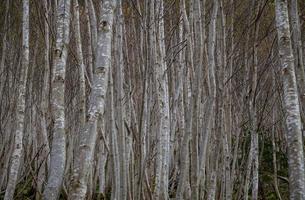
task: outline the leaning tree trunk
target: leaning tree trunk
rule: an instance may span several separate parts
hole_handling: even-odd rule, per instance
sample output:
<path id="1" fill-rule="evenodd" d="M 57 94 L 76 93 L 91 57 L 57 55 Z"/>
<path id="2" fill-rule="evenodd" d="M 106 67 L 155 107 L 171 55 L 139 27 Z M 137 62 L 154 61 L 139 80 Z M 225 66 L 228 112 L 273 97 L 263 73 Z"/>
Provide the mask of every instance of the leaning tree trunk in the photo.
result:
<path id="1" fill-rule="evenodd" d="M 284 92 L 284 102 L 287 115 L 286 121 L 287 131 L 288 153 L 289 175 L 289 181 L 290 199 L 299 200 L 305 200 L 305 183 L 304 160 L 303 145 L 301 127 L 300 111 L 298 99 L 298 92 L 296 82 L 294 60 L 293 52 L 291 43 L 290 30 L 288 15 L 287 4 L 286 0 L 276 0 L 276 20 L 278 39 L 279 52 L 281 65 L 281 69 Z"/>
<path id="2" fill-rule="evenodd" d="M 20 83 L 18 90 L 17 107 L 16 119 L 17 119 L 16 125 L 17 125 L 14 139 L 15 139 L 14 147 L 12 155 L 11 166 L 9 173 L 8 184 L 5 193 L 4 200 L 8 200 L 13 199 L 15 189 L 17 181 L 18 173 L 22 154 L 23 146 L 22 142 L 23 138 L 24 125 L 25 107 L 25 95 L 27 82 L 27 78 L 29 62 L 29 0 L 23 0 L 23 5 L 22 28 L 22 63 Z"/>
<path id="3" fill-rule="evenodd" d="M 76 156 L 75 167 L 73 171 L 72 186 L 69 196 L 69 199 L 85 199 L 87 188 L 87 178 L 92 165 L 93 154 L 97 136 L 97 122 L 99 118 L 103 115 L 105 107 L 105 100 L 108 83 L 110 63 L 111 59 L 111 51 L 112 29 L 114 12 L 115 4 L 116 0 L 108 0 L 103 2 L 101 13 L 101 17 L 99 25 L 99 35 L 97 45 L 97 55 L 95 67 L 95 71 L 92 91 L 89 102 L 89 108 L 86 125 L 85 124 L 84 131 L 81 136 L 80 143 L 78 151 L 78 155 Z"/>
<path id="4" fill-rule="evenodd" d="M 60 190 L 63 179 L 65 166 L 66 156 L 66 147 L 65 124 L 65 108 L 64 110 L 65 100 L 64 96 L 65 88 L 65 76 L 66 64 L 68 53 L 67 46 L 69 42 L 70 9 L 70 0 L 61 0 L 58 5 L 57 12 L 57 28 L 56 45 L 54 59 L 54 63 L 55 73 L 53 78 L 52 87 L 52 95 L 51 99 L 52 103 L 52 112 L 54 123 L 53 133 L 52 148 L 50 154 L 50 169 L 48 181 L 43 196 L 44 199 L 57 199 L 59 195 Z"/>

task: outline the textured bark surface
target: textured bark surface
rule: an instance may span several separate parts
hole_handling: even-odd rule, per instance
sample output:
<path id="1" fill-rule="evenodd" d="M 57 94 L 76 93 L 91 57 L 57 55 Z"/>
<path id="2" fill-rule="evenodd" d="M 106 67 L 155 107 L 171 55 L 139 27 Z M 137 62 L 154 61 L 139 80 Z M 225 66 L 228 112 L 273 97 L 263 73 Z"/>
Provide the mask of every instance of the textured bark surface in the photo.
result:
<path id="1" fill-rule="evenodd" d="M 189 147 L 190 133 L 190 113 L 185 111 L 189 109 L 189 105 L 187 102 L 183 101 L 184 112 L 187 113 L 187 118 L 183 123 L 185 122 L 185 128 L 183 132 L 183 136 L 181 142 L 182 146 L 180 154 L 181 160 L 181 167 L 180 178 L 178 184 L 176 198 L 179 199 L 183 199 L 184 197 L 184 193 L 186 189 L 188 177 L 189 161 L 188 157 L 189 151 L 188 152 Z M 187 40 L 188 47 L 187 50 L 189 65 L 190 68 L 193 68 L 193 55 L 191 35 L 190 30 L 190 26 L 188 18 L 186 11 L 185 1 L 184 0 L 180 0 L 180 4 L 182 17 L 183 21 L 183 25 L 185 29 L 185 37 Z M 184 85 L 183 91 L 184 89 L 184 93 L 186 92 L 186 88 Z M 183 83 L 186 85 L 187 81 Z M 184 75 L 186 75 L 185 72 Z"/>
<path id="2" fill-rule="evenodd" d="M 300 103 L 301 115 L 301 119 L 303 123 L 303 127 L 304 126 L 305 114 L 304 116 L 305 106 L 305 78 L 304 57 L 302 43 L 302 31 L 300 23 L 298 0 L 291 0 L 290 3 L 290 16 L 291 32 L 292 38 L 291 36 L 294 56 L 295 70 L 298 88 Z"/>
<path id="3" fill-rule="evenodd" d="M 283 84 L 284 90 L 284 102 L 287 116 L 286 121 L 287 131 L 288 153 L 289 175 L 289 181 L 290 199 L 294 199 L 301 200 L 305 199 L 305 178 L 304 163 L 303 142 L 301 129 L 300 108 L 298 100 L 298 93 L 295 74 L 294 58 L 293 53 L 291 41 L 289 21 L 288 15 L 287 0 L 276 0 L 276 23 L 278 38 L 279 51 Z"/>
<path id="4" fill-rule="evenodd" d="M 216 94 L 217 90 L 216 85 L 216 63 L 215 59 L 216 59 L 215 53 L 216 39 L 216 30 L 219 2 L 218 0 L 214 1 L 210 26 L 209 26 L 208 49 L 209 78 L 210 80 L 209 87 L 210 101 L 208 107 L 208 112 L 207 114 L 209 119 L 207 120 L 209 129 L 207 130 L 208 132 L 207 139 L 211 135 L 210 141 L 209 156 L 209 168 L 208 178 L 207 199 L 210 200 L 215 199 L 216 191 L 217 180 L 217 176 L 218 156 L 215 156 L 219 154 L 216 149 L 216 135 L 215 137 L 216 114 L 217 110 L 216 105 Z"/>
<path id="5" fill-rule="evenodd" d="M 48 125 L 47 120 L 49 116 L 48 110 L 50 105 L 50 94 L 50 64 L 49 59 L 50 49 L 49 24 L 49 6 L 47 0 L 43 0 L 43 8 L 45 12 L 44 25 L 45 35 L 44 40 L 45 44 L 44 57 L 44 76 L 43 91 L 40 110 L 41 114 L 40 128 L 41 134 L 38 134 L 37 139 L 39 148 L 41 148 L 41 154 L 39 157 L 39 165 L 41 162 L 41 166 L 38 173 L 37 188 L 37 194 L 36 198 L 41 198 L 42 191 L 44 184 L 47 179 L 47 173 L 50 162 L 50 147 L 48 138 L 48 134 L 47 125 Z"/>
<path id="6" fill-rule="evenodd" d="M 92 165 L 92 159 L 97 137 L 97 121 L 99 117 L 103 117 L 105 106 L 105 98 L 108 84 L 109 72 L 111 57 L 111 51 L 112 29 L 115 5 L 116 5 L 115 0 L 109 0 L 103 2 L 101 13 L 101 18 L 99 24 L 99 33 L 97 45 L 97 56 L 95 64 L 95 73 L 93 76 L 93 85 L 92 92 L 90 96 L 88 113 L 87 120 L 85 126 L 81 135 L 80 143 L 76 160 L 76 164 L 73 173 L 71 190 L 69 194 L 69 199 L 85 199 L 87 190 L 87 180 L 89 171 Z"/>
<path id="7" fill-rule="evenodd" d="M 79 118 L 80 116 L 79 123 L 79 130 L 78 128 L 79 133 L 81 132 L 83 127 L 84 127 L 86 118 L 86 100 L 85 79 L 85 67 L 83 57 L 83 53 L 81 39 L 80 19 L 79 14 L 79 7 L 78 0 L 73 0 L 73 9 L 74 19 L 73 23 L 76 43 L 76 52 L 77 60 L 79 75 L 79 85 L 80 83 L 79 90 L 79 105 L 78 103 L 79 111 Z"/>
<path id="8" fill-rule="evenodd" d="M 70 0 L 60 0 L 58 4 L 57 11 L 57 27 L 56 44 L 54 62 L 54 76 L 52 82 L 52 95 L 51 99 L 54 124 L 53 132 L 52 137 L 52 148 L 50 154 L 50 171 L 46 187 L 43 194 L 43 198 L 50 200 L 57 199 L 61 188 L 63 179 L 66 159 L 66 144 L 65 121 L 65 94 L 65 82 L 66 64 L 67 60 L 68 52 L 67 46 L 69 42 L 70 12 Z"/>
<path id="9" fill-rule="evenodd" d="M 29 58 L 29 0 L 23 0 L 22 23 L 22 56 L 21 75 L 21 79 L 18 88 L 17 108 L 16 125 L 16 131 L 14 135 L 14 146 L 11 158 L 11 164 L 9 172 L 9 176 L 4 198 L 6 200 L 10 200 L 14 199 L 14 195 L 15 189 L 17 182 L 18 174 L 22 156 L 23 150 L 24 121 L 25 117 L 25 97 L 27 81 L 28 74 Z"/>
<path id="10" fill-rule="evenodd" d="M 305 121 L 303 109 L 304 77 L 302 40 L 304 25 L 303 20 L 304 2 L 295 0 L 175 0 L 59 0 L 25 1 L 29 6 L 27 13 L 30 20 L 28 32 L 30 38 L 25 45 L 22 6 L 22 1 L 2 0 L 0 4 L 0 69 L 0 199 L 109 199 L 113 200 L 222 199 L 290 199 L 302 199 L 304 187 L 303 151 L 304 129 L 301 123 Z M 27 45 L 28 74 L 25 79 L 25 46 Z M 276 21 L 275 5 L 278 9 Z M 287 12 L 288 2 L 289 18 Z"/>
<path id="11" fill-rule="evenodd" d="M 119 169 L 120 175 L 120 193 L 118 199 L 126 200 L 128 195 L 127 188 L 127 175 L 128 169 L 126 163 L 127 154 L 126 153 L 126 131 L 124 126 L 125 114 L 124 102 L 122 101 L 125 99 L 123 91 L 124 71 L 123 45 L 123 26 L 124 20 L 122 10 L 122 5 L 121 0 L 118 0 L 116 9 L 117 13 L 116 27 L 115 44 L 115 53 L 116 61 L 114 64 L 115 67 L 114 72 L 114 93 L 115 97 L 114 101 L 115 109 L 115 116 L 116 126 L 118 130 L 117 138 L 118 142 L 118 149 L 119 153 L 118 155 L 120 170 Z"/>
<path id="12" fill-rule="evenodd" d="M 165 58 L 165 47 L 164 18 L 163 20 L 164 9 L 163 0 L 156 0 L 156 7 L 159 12 L 157 16 L 161 17 L 160 18 L 157 25 L 158 29 L 157 36 L 157 43 L 159 44 L 157 47 L 157 52 L 158 52 L 156 64 L 156 84 L 158 100 L 158 105 L 160 116 L 160 122 L 158 131 L 159 133 L 158 137 L 157 152 L 157 169 L 155 197 L 153 198 L 160 199 L 168 199 L 168 189 L 169 161 L 170 129 L 169 108 L 168 79 L 166 70 L 167 68 Z"/>

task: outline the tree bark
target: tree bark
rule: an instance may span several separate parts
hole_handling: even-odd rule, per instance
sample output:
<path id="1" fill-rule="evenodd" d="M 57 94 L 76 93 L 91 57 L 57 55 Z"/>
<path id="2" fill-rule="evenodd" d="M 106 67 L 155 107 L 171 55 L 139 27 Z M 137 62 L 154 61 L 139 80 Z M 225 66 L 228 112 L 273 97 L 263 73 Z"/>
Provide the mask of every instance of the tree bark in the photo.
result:
<path id="1" fill-rule="evenodd" d="M 301 36 L 301 28 L 298 7 L 298 0 L 290 0 L 290 15 L 291 19 L 290 24 L 291 24 L 292 44 L 294 55 L 295 70 L 298 88 L 299 94 L 300 104 L 301 116 L 301 120 L 303 123 L 303 128 L 304 130 L 305 120 L 305 113 L 304 115 L 305 107 L 305 73 L 303 56 L 303 50 Z"/>
<path id="2" fill-rule="evenodd" d="M 156 0 L 156 6 L 158 11 L 159 11 L 157 16 L 159 17 L 158 21 L 157 44 L 159 44 L 157 48 L 158 56 L 156 70 L 156 85 L 158 96 L 158 103 L 160 116 L 159 133 L 157 152 L 157 165 L 156 184 L 155 199 L 168 199 L 168 182 L 169 160 L 170 130 L 169 107 L 169 97 L 168 86 L 167 67 L 165 59 L 166 52 L 165 51 L 164 19 L 163 17 L 164 13 L 164 9 L 163 0 Z"/>
<path id="3" fill-rule="evenodd" d="M 47 0 L 43 0 L 44 18 L 44 29 L 45 33 L 44 40 L 45 44 L 44 59 L 44 76 L 43 87 L 40 111 L 41 115 L 40 126 L 41 134 L 38 135 L 38 139 L 39 148 L 42 148 L 41 153 L 39 156 L 39 160 L 41 164 L 38 174 L 37 187 L 37 193 L 36 197 L 37 199 L 41 198 L 41 195 L 44 183 L 47 178 L 47 172 L 50 162 L 50 158 L 49 154 L 50 150 L 48 136 L 47 123 L 49 103 L 50 103 L 49 99 L 50 95 L 50 65 L 49 58 L 50 50 L 49 27 L 49 8 Z"/>
<path id="4" fill-rule="evenodd" d="M 189 78 L 186 72 L 183 74 L 185 75 L 187 80 L 184 80 L 184 99 L 183 103 L 184 109 L 184 113 L 183 113 L 185 121 L 185 128 L 181 144 L 182 146 L 180 152 L 180 163 L 181 161 L 180 169 L 181 171 L 178 185 L 176 199 L 183 199 L 183 197 L 187 184 L 188 177 L 189 161 L 188 157 L 189 153 L 189 142 L 191 135 L 191 112 L 187 112 L 188 108 L 190 108 L 190 106 L 188 102 L 188 97 L 187 93 L 188 81 Z M 180 0 L 180 7 L 185 31 L 185 35 L 187 42 L 187 60 L 186 65 L 188 66 L 184 69 L 186 70 L 188 68 L 192 69 L 193 67 L 193 48 L 191 35 L 190 30 L 190 25 L 186 11 L 185 1 L 184 0 Z"/>
<path id="5" fill-rule="evenodd" d="M 300 109 L 298 98 L 298 92 L 296 83 L 295 70 L 294 59 L 291 41 L 290 30 L 288 15 L 287 0 L 276 0 L 275 13 L 276 11 L 276 21 L 278 40 L 279 52 L 283 85 L 284 91 L 284 101 L 287 118 L 286 119 L 287 132 L 288 154 L 289 176 L 289 183 L 290 199 L 305 200 L 305 181 L 304 160 L 303 145 L 301 128 Z"/>
<path id="6" fill-rule="evenodd" d="M 124 102 L 123 102 L 125 98 L 123 92 L 123 88 L 124 76 L 123 72 L 124 68 L 123 47 L 123 26 L 124 20 L 122 10 L 121 0 L 117 0 L 117 18 L 116 23 L 115 46 L 115 53 L 116 51 L 115 57 L 116 62 L 114 62 L 115 66 L 114 73 L 114 89 L 115 101 L 113 102 L 115 106 L 115 118 L 117 131 L 118 149 L 119 153 L 118 155 L 120 170 L 120 193 L 118 198 L 122 200 L 127 200 L 127 166 L 126 157 L 127 159 L 126 150 L 126 132 L 124 128 L 125 112 L 124 106 Z"/>
<path id="7" fill-rule="evenodd" d="M 85 79 L 85 67 L 84 63 L 82 47 L 81 36 L 80 22 L 79 11 L 79 7 L 78 0 L 73 0 L 73 4 L 74 24 L 73 22 L 75 36 L 76 44 L 76 50 L 77 62 L 79 74 L 79 105 L 79 113 L 78 111 L 79 119 L 79 130 L 78 128 L 79 134 L 77 135 L 81 134 L 82 128 L 84 127 L 86 118 L 86 100 Z"/>
<path id="8" fill-rule="evenodd" d="M 76 200 L 77 199 L 85 199 L 86 195 L 87 187 L 87 178 L 92 165 L 93 154 L 96 142 L 97 134 L 97 130 L 96 130 L 98 118 L 103 116 L 105 108 L 105 100 L 108 83 L 110 63 L 111 63 L 111 51 L 112 29 L 115 5 L 116 5 L 115 0 L 108 0 L 103 2 L 101 13 L 101 17 L 99 25 L 99 31 L 100 31 L 97 44 L 97 52 L 96 65 L 93 85 L 92 92 L 90 96 L 89 105 L 89 109 L 86 124 L 83 130 L 84 130 L 81 136 L 80 143 L 76 160 L 76 167 L 74 168 L 72 180 L 72 187 L 68 197 L 70 199 Z"/>
<path id="9" fill-rule="evenodd" d="M 57 28 L 56 45 L 54 59 L 54 67 L 55 73 L 53 78 L 52 89 L 52 112 L 54 123 L 53 133 L 52 148 L 50 154 L 50 171 L 48 180 L 43 196 L 44 199 L 53 200 L 57 199 L 59 195 L 63 179 L 65 166 L 66 156 L 66 146 L 65 123 L 65 75 L 67 58 L 68 54 L 68 50 L 67 45 L 69 44 L 70 10 L 70 0 L 61 0 L 58 5 L 57 12 Z"/>
<path id="10" fill-rule="evenodd" d="M 17 182 L 17 179 L 23 151 L 23 135 L 24 131 L 25 111 L 25 97 L 27 81 L 28 77 L 29 57 L 29 0 L 23 0 L 22 29 L 22 62 L 20 82 L 18 88 L 17 108 L 16 119 L 17 119 L 16 124 L 16 130 L 14 138 L 14 148 L 12 153 L 11 162 L 11 166 L 9 172 L 7 187 L 5 193 L 4 200 L 12 200 L 14 196 L 14 193 Z"/>

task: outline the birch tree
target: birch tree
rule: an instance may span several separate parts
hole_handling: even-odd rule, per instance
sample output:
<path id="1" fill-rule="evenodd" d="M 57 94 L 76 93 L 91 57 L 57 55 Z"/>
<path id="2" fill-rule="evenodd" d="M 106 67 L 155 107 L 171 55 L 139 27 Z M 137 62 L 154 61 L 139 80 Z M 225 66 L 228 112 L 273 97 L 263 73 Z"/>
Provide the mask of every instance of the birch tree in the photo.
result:
<path id="1" fill-rule="evenodd" d="M 218 0 L 214 1 L 212 13 L 211 18 L 211 22 L 209 26 L 208 49 L 209 49 L 208 54 L 209 73 L 210 85 L 209 90 L 210 98 L 209 111 L 207 114 L 210 119 L 208 121 L 208 126 L 213 127 L 212 123 L 215 123 L 215 118 L 216 118 L 215 114 L 212 113 L 216 111 L 216 89 L 217 91 L 216 84 L 216 71 L 215 51 L 216 39 L 216 30 L 218 10 L 219 4 Z M 207 194 L 207 199 L 211 200 L 216 198 L 215 197 L 217 180 L 217 175 L 216 170 L 217 172 L 218 159 L 215 146 L 216 146 L 216 142 L 211 143 L 213 150 L 210 152 L 213 152 L 212 156 L 214 160 L 210 160 L 211 164 L 210 163 L 211 167 L 209 178 L 210 176 L 209 185 L 209 186 Z M 208 134 L 212 134 L 213 132 L 211 127 L 211 130 L 206 130 L 211 132 L 212 133 L 208 132 Z M 215 136 L 213 136 L 212 138 L 211 136 L 211 141 L 215 140 Z"/>
<path id="2" fill-rule="evenodd" d="M 124 102 L 123 85 L 124 78 L 123 69 L 124 65 L 123 50 L 123 26 L 124 20 L 122 10 L 121 0 L 117 0 L 117 16 L 115 42 L 116 58 L 117 62 L 114 63 L 116 67 L 114 71 L 115 75 L 114 83 L 115 103 L 114 101 L 115 106 L 115 110 L 116 126 L 118 129 L 118 146 L 119 154 L 120 176 L 120 196 L 116 197 L 123 200 L 127 199 L 127 169 L 126 156 L 127 158 L 126 149 L 126 132 L 124 127 L 125 113 L 124 105 L 123 100 Z"/>
<path id="3" fill-rule="evenodd" d="M 304 89 L 305 81 L 305 74 L 304 61 L 303 57 L 304 57 L 302 44 L 301 37 L 301 28 L 299 14 L 299 10 L 298 1 L 296 0 L 291 0 L 290 11 L 290 19 L 292 39 L 292 44 L 294 56 L 295 70 L 298 88 L 300 101 L 301 117 L 302 122 L 304 127 L 305 114 L 304 116 L 305 96 L 305 87 Z"/>
<path id="4" fill-rule="evenodd" d="M 156 0 L 156 6 L 159 12 L 157 16 L 159 17 L 158 22 L 157 43 L 159 44 L 157 48 L 158 56 L 157 64 L 156 68 L 156 72 L 158 99 L 158 104 L 160 116 L 159 128 L 158 143 L 157 151 L 156 183 L 155 199 L 168 199 L 168 187 L 169 153 L 169 147 L 170 129 L 169 108 L 168 79 L 166 71 L 165 50 L 165 44 L 164 21 L 163 17 L 164 13 L 164 9 L 163 0 Z"/>
<path id="5" fill-rule="evenodd" d="M 66 146 L 65 123 L 65 81 L 66 65 L 68 53 L 69 36 L 70 18 L 70 0 L 60 0 L 58 4 L 57 13 L 57 28 L 56 43 L 54 59 L 54 76 L 52 82 L 52 95 L 51 99 L 52 103 L 52 112 L 54 123 L 51 151 L 50 154 L 50 170 L 48 179 L 46 187 L 43 194 L 43 198 L 51 200 L 58 198 L 62 183 L 63 179 L 65 166 L 66 156 Z"/>
<path id="6" fill-rule="evenodd" d="M 301 11 L 305 10 L 305 4 L 295 0 L 289 1 L 290 21 L 287 12 L 287 0 L 270 1 L 266 0 L 182 0 L 178 1 L 148 0 L 123 1 L 119 0 L 72 0 L 14 1 L 0 1 L 0 42 L 0 199 L 110 199 L 114 200 L 179 199 L 265 199 L 272 197 L 283 199 L 293 199 L 304 199 L 304 158 L 302 146 L 303 99 L 302 68 L 302 34 L 303 28 Z M 27 12 L 31 29 L 26 29 L 25 18 Z M 21 12 L 25 1 L 29 7 Z M 26 43 L 25 30 L 30 38 Z"/>
<path id="7" fill-rule="evenodd" d="M 80 119 L 79 130 L 80 132 L 85 123 L 86 117 L 86 105 L 85 76 L 85 67 L 83 57 L 82 45 L 81 34 L 80 25 L 79 20 L 80 22 L 79 11 L 79 7 L 78 0 L 73 0 L 73 5 L 74 21 L 73 25 L 74 25 L 76 44 L 76 51 L 78 64 L 79 76 L 79 85 L 80 83 L 79 90 L 79 113 Z"/>
<path id="8" fill-rule="evenodd" d="M 96 128 L 98 119 L 103 116 L 104 111 L 105 107 L 105 99 L 108 83 L 110 63 L 111 63 L 111 52 L 112 30 L 113 23 L 114 11 L 116 4 L 116 0 L 110 0 L 108 1 L 104 1 L 102 7 L 101 11 L 101 16 L 99 24 L 99 33 L 97 45 L 97 55 L 95 67 L 95 73 L 93 79 L 92 94 L 91 92 L 89 103 L 89 107 L 87 119 L 84 129 L 84 131 L 81 136 L 80 143 L 76 160 L 76 166 L 73 171 L 72 183 L 72 187 L 69 195 L 69 199 L 85 199 L 86 195 L 87 188 L 87 184 L 86 184 L 89 171 L 92 165 L 92 159 L 96 142 L 97 134 Z"/>
<path id="9" fill-rule="evenodd" d="M 29 0 L 22 0 L 22 7 L 23 8 L 22 15 L 22 61 L 20 82 L 18 87 L 17 98 L 17 102 L 16 131 L 14 135 L 14 147 L 11 158 L 11 164 L 8 181 L 5 193 L 4 200 L 10 200 L 14 198 L 15 187 L 16 187 L 19 169 L 21 161 L 23 150 L 23 136 L 24 130 L 25 108 L 25 97 L 27 81 L 28 74 L 29 60 Z"/>
<path id="10" fill-rule="evenodd" d="M 298 93 L 295 74 L 295 70 L 294 59 L 291 40 L 290 32 L 290 28 L 288 15 L 287 0 L 276 0 L 275 10 L 276 14 L 276 24 L 278 40 L 278 44 L 281 68 L 282 77 L 284 93 L 284 99 L 285 109 L 287 116 L 286 120 L 287 132 L 288 153 L 289 175 L 289 181 L 290 199 L 305 199 L 305 182 L 304 161 L 303 142 L 301 129 L 300 108 L 298 100 Z"/>

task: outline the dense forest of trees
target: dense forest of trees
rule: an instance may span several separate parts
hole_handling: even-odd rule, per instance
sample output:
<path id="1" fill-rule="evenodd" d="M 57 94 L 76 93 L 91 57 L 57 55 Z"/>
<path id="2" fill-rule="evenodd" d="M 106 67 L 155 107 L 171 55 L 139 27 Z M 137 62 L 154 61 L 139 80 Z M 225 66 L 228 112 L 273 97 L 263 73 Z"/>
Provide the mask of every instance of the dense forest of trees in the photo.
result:
<path id="1" fill-rule="evenodd" d="M 305 138 L 305 0 L 296 0 L 0 0 L 0 199 L 9 200 L 43 199 L 48 200 L 66 199 L 73 200 L 95 199 L 128 200 L 166 200 L 170 199 L 185 200 L 239 200 L 278 199 L 305 200 L 304 142 Z"/>

